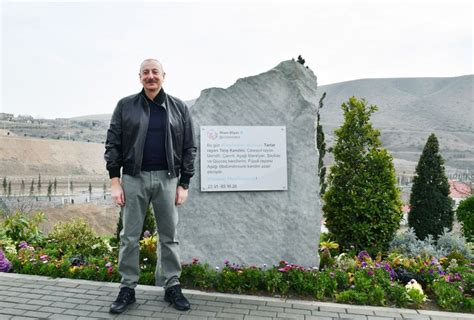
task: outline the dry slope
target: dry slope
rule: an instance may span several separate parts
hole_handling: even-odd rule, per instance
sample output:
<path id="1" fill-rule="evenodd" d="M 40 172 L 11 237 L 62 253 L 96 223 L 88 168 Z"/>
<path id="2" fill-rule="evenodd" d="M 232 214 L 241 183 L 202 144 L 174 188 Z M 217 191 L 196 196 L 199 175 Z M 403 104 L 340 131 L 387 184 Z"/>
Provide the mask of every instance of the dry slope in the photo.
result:
<path id="1" fill-rule="evenodd" d="M 32 176 L 40 174 L 45 175 L 106 175 L 105 162 L 103 159 L 104 145 L 97 143 L 78 142 L 59 140 L 54 140 L 4 136 L 0 136 L 0 176 Z"/>

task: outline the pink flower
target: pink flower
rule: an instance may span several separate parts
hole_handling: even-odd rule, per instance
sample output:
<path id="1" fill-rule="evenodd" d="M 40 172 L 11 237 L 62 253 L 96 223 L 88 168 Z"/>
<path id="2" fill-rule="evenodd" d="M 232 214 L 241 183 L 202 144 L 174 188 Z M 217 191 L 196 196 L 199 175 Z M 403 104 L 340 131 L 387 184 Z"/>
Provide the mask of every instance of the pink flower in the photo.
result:
<path id="1" fill-rule="evenodd" d="M 287 272 L 291 269 L 291 267 L 287 265 L 288 266 L 282 267 L 284 268 L 279 268 L 278 271 L 286 273 Z"/>

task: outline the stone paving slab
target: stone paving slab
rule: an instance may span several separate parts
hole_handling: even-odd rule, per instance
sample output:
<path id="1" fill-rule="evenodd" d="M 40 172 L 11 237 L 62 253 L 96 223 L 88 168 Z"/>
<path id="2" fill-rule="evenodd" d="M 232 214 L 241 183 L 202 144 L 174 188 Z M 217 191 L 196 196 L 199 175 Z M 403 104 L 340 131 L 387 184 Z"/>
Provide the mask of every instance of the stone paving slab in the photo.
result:
<path id="1" fill-rule="evenodd" d="M 164 291 L 161 287 L 139 285 L 136 290 L 137 302 L 121 315 L 108 314 L 108 309 L 119 290 L 117 283 L 111 283 L 59 278 L 55 279 L 46 277 L 8 273 L 0 273 L 0 320 L 27 319 L 60 319 L 64 320 L 97 319 L 167 319 L 190 320 L 213 319 L 262 320 L 276 319 L 327 320 L 349 319 L 372 320 L 407 319 L 420 320 L 474 320 L 474 314 L 382 307 L 362 306 L 257 296 L 202 292 L 195 290 L 183 290 L 193 306 L 190 311 L 178 311 L 163 301 Z"/>

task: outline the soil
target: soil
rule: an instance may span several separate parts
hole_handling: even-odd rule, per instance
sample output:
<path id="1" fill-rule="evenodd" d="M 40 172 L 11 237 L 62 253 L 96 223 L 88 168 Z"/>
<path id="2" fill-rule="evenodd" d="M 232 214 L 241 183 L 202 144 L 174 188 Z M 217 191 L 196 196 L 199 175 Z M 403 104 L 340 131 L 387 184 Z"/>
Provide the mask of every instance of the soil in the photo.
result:
<path id="1" fill-rule="evenodd" d="M 48 208 L 42 209 L 48 221 L 43 222 L 41 226 L 42 231 L 47 235 L 55 224 L 60 221 L 65 221 L 80 217 L 84 218 L 92 228 L 99 235 L 114 235 L 116 232 L 117 224 L 120 210 L 119 207 L 111 204 L 106 206 L 92 203 L 86 203 L 82 204 L 68 204 L 58 208 Z"/>

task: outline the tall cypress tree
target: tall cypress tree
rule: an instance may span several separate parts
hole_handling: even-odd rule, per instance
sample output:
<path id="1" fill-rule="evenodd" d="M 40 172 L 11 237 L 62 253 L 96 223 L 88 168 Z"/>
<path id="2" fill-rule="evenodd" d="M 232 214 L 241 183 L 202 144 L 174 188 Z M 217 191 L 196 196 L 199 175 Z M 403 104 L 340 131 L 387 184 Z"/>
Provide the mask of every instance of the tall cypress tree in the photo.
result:
<path id="1" fill-rule="evenodd" d="M 319 154 L 318 169 L 318 173 L 320 180 L 320 195 L 323 196 L 327 187 L 326 178 L 326 168 L 324 165 L 324 157 L 326 153 L 327 149 L 326 148 L 325 137 L 322 126 L 320 122 L 320 110 L 324 107 L 323 101 L 326 96 L 326 92 L 325 91 L 319 101 L 319 108 L 317 114 L 317 132 L 316 143 Z"/>
<path id="2" fill-rule="evenodd" d="M 430 233 L 436 240 L 443 231 L 443 228 L 452 229 L 453 221 L 453 207 L 452 200 L 449 196 L 450 189 L 444 166 L 444 161 L 439 152 L 439 144 L 435 134 L 431 134 L 428 139 L 425 145 L 417 166 L 410 197 L 410 205 L 411 209 L 408 218 L 409 227 L 413 227 L 418 238 L 425 239 Z"/>
<path id="3" fill-rule="evenodd" d="M 323 209 L 328 229 L 344 250 L 353 247 L 357 250 L 366 250 L 373 254 L 387 249 L 389 244 L 399 227 L 402 216 L 401 207 L 400 192 L 396 186 L 396 177 L 391 155 L 381 145 L 379 131 L 373 128 L 370 122 L 370 117 L 377 109 L 376 105 L 367 106 L 366 101 L 351 97 L 347 103 L 343 103 L 344 121 L 343 125 L 335 131 L 336 142 L 333 151 L 335 162 L 330 169 L 328 179 L 328 188 L 324 196 L 325 203 Z"/>

